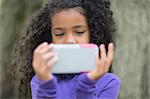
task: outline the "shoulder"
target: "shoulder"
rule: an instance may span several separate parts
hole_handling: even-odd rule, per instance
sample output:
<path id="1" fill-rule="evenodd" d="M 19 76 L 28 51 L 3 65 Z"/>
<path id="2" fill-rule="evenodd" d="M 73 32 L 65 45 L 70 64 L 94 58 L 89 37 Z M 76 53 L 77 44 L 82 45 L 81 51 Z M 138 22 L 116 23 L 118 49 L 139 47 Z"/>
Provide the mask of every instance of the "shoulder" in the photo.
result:
<path id="1" fill-rule="evenodd" d="M 98 79 L 96 84 L 95 87 L 96 88 L 95 93 L 97 97 L 101 97 L 103 99 L 117 99 L 119 92 L 120 87 L 121 85 L 121 81 L 119 77 L 118 78 L 115 74 L 109 73 L 104 74 L 100 79 Z"/>
<path id="2" fill-rule="evenodd" d="M 108 82 L 112 81 L 112 80 L 117 82 L 120 83 L 121 83 L 121 82 L 120 78 L 116 75 L 112 73 L 108 73 L 104 74 L 99 80 L 98 78 L 98 82 L 106 82 L 104 83 Z"/>
<path id="3" fill-rule="evenodd" d="M 108 73 L 104 74 L 100 79 L 99 78 L 96 84 L 96 88 L 97 87 L 101 89 L 105 89 L 107 87 L 120 87 L 121 83 L 121 79 L 116 75 L 112 73 Z"/>
<path id="4" fill-rule="evenodd" d="M 103 77 L 98 80 L 104 79 L 105 81 L 108 80 L 106 81 L 114 80 L 119 83 L 120 82 L 121 84 L 121 82 L 120 78 L 116 75 L 112 73 L 107 73 L 103 75 Z"/>

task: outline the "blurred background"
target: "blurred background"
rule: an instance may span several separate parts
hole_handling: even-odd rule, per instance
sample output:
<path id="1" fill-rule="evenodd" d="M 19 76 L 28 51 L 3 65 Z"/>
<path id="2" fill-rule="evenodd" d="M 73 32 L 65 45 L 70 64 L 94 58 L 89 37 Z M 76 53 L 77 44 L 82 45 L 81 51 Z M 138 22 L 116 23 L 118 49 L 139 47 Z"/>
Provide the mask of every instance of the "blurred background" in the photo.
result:
<path id="1" fill-rule="evenodd" d="M 115 58 L 113 64 L 113 68 L 115 73 L 120 77 L 122 81 L 122 85 L 120 90 L 119 99 L 150 99 L 150 10 L 150 0 L 111 0 L 112 5 L 111 7 L 114 12 L 114 17 L 116 22 L 117 28 L 116 46 Z M 10 57 L 11 51 L 14 44 L 18 41 L 19 37 L 21 34 L 27 23 L 27 22 L 33 13 L 47 2 L 47 0 L 0 0 L 0 99 L 10 99 L 13 94 L 13 85 L 10 83 L 14 81 L 11 77 L 11 73 L 9 70 L 10 66 L 10 62 L 8 60 Z"/>

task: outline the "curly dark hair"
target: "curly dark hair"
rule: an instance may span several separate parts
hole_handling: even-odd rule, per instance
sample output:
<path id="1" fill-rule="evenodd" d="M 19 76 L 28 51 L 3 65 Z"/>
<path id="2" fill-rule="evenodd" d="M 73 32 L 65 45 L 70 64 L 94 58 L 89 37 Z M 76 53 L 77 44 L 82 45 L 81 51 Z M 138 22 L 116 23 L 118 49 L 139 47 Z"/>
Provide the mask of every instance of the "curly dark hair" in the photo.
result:
<path id="1" fill-rule="evenodd" d="M 49 2 L 43 7 L 33 16 L 25 34 L 21 36 L 19 41 L 14 47 L 12 58 L 12 63 L 11 61 L 13 74 L 15 81 L 14 79 L 14 84 L 16 89 L 15 91 L 18 98 L 20 99 L 23 97 L 27 97 L 31 98 L 30 89 L 30 81 L 34 74 L 32 66 L 32 58 L 34 49 L 40 44 L 44 42 L 48 42 L 49 44 L 52 40 L 51 33 L 51 17 L 56 13 L 59 11 L 72 8 L 79 7 L 83 8 L 86 17 L 90 32 L 90 43 L 93 43 L 97 45 L 104 44 L 106 45 L 106 50 L 108 50 L 108 45 L 110 42 L 114 42 L 115 24 L 112 15 L 114 14 L 113 13 L 110 9 L 110 1 L 108 0 L 49 0 Z M 110 71 L 108 72 L 111 72 L 111 68 Z"/>

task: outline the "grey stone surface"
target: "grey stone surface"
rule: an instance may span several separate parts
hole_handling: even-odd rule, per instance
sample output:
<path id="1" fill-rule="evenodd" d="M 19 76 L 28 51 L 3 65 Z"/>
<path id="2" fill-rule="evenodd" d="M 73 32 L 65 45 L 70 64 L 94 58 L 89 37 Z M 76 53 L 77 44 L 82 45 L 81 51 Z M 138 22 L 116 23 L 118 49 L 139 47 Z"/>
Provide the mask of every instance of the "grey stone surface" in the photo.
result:
<path id="1" fill-rule="evenodd" d="M 7 60 L 10 60 L 11 52 L 13 46 L 16 41 L 18 40 L 20 33 L 22 33 L 23 30 L 25 26 L 24 22 L 26 22 L 29 17 L 36 10 L 42 5 L 42 1 L 40 0 L 1 0 L 0 3 L 1 3 L 0 8 L 0 13 L 1 11 L 0 16 L 0 49 L 1 47 L 0 51 L 2 52 L 0 56 L 0 69 L 1 67 L 0 74 L 0 78 L 1 76 L 0 83 L 0 99 L 2 98 L 9 99 L 9 98 L 12 99 L 12 96 L 14 92 L 13 89 L 14 85 L 12 85 L 12 83 L 14 80 L 11 76 L 11 71 L 9 71 L 10 66 L 10 62 Z"/>
<path id="2" fill-rule="evenodd" d="M 115 58 L 113 66 L 115 71 L 122 81 L 122 84 L 120 94 L 120 99 L 150 99 L 150 55 L 150 27 L 150 10 L 149 12 L 150 6 L 150 0 L 113 0 L 112 3 L 112 8 L 114 12 L 114 17 L 116 21 L 118 29 L 117 34 L 116 41 L 117 45 Z"/>

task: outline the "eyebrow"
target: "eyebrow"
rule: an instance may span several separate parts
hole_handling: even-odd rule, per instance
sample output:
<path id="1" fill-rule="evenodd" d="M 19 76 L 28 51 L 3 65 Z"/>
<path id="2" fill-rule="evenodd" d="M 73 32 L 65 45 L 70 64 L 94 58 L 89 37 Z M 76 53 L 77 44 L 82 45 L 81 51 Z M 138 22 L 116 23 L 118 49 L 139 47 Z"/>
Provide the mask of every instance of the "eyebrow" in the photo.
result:
<path id="1" fill-rule="evenodd" d="M 70 28 L 75 29 L 83 27 L 86 27 L 86 25 L 77 25 Z M 52 30 L 64 30 L 66 28 L 55 27 L 57 28 L 53 28 Z"/>
<path id="2" fill-rule="evenodd" d="M 79 25 L 77 26 L 73 26 L 72 29 L 78 29 L 76 28 L 86 27 L 86 25 Z"/>
<path id="3" fill-rule="evenodd" d="M 60 27 L 56 28 L 51 29 L 53 30 L 64 30 L 64 28 L 58 28 Z"/>

